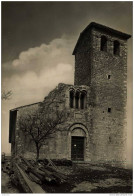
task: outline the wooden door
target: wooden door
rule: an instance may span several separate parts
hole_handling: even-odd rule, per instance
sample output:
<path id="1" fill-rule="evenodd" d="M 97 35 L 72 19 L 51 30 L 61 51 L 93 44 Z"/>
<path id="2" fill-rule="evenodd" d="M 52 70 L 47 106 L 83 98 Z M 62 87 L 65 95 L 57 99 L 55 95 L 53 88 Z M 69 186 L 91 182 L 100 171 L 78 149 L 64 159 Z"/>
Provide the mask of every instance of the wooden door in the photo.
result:
<path id="1" fill-rule="evenodd" d="M 71 159 L 75 161 L 84 161 L 84 137 L 74 136 L 72 136 L 71 147 Z"/>

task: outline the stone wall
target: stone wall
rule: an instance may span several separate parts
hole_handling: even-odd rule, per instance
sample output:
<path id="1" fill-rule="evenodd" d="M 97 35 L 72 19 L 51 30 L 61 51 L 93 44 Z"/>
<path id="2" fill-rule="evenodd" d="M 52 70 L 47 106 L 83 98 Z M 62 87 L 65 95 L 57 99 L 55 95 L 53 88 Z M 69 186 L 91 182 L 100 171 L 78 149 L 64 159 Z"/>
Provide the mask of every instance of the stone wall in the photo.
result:
<path id="1" fill-rule="evenodd" d="M 116 37 L 112 35 L 93 29 L 92 31 L 93 41 L 92 64 L 91 84 L 93 92 L 95 95 L 94 103 L 95 107 L 93 111 L 93 132 L 95 132 L 94 137 L 95 143 L 98 143 L 96 150 L 96 158 L 99 159 L 111 161 L 121 161 L 121 162 L 125 160 L 125 153 L 124 151 L 126 147 L 125 141 L 126 143 L 126 105 L 127 91 L 126 87 L 127 83 L 127 63 L 126 44 L 126 40 L 121 39 L 120 37 Z M 108 41 L 107 52 L 103 51 L 100 51 L 100 39 L 101 35 L 105 35 Z M 120 43 L 120 55 L 113 55 L 113 41 L 118 40 Z M 108 111 L 108 108 L 110 108 L 111 112 Z M 110 75 L 110 79 L 108 79 L 108 75 Z M 96 138 L 99 140 L 96 142 Z"/>
<path id="2" fill-rule="evenodd" d="M 90 149 L 92 153 L 91 159 L 94 161 L 102 161 L 121 162 L 125 161 L 126 137 L 126 111 L 127 89 L 127 45 L 126 41 L 119 36 L 115 36 L 104 31 L 98 30 L 94 28 L 91 30 L 84 33 L 85 37 L 80 38 L 86 41 L 86 37 L 90 38 L 90 43 L 83 41 L 85 45 L 89 44 L 89 46 L 85 46 L 86 50 L 79 46 L 75 55 L 76 62 L 75 63 L 75 84 L 78 85 L 82 83 L 82 82 L 86 85 L 90 86 L 91 91 L 89 103 L 92 107 L 91 117 L 92 135 L 92 140 L 91 138 L 92 146 Z M 101 36 L 106 35 L 108 41 L 107 44 L 107 52 L 100 50 Z M 120 55 L 113 55 L 113 42 L 116 40 L 120 42 Z M 109 80 L 108 75 L 111 75 Z M 82 77 L 84 72 L 84 78 Z M 108 113 L 108 107 L 110 111 Z M 81 40 L 80 46 L 82 42 Z"/>
<path id="3" fill-rule="evenodd" d="M 19 120 L 21 116 L 25 116 L 29 114 L 31 114 L 38 109 L 39 105 L 40 104 L 32 104 L 30 105 L 21 107 L 17 109 L 17 117 L 16 122 L 15 139 L 15 143 L 14 154 L 15 156 L 19 155 L 23 154 L 22 155 L 28 152 L 32 151 L 32 152 L 36 150 L 34 145 L 33 142 L 31 142 L 28 136 L 26 136 L 20 128 L 19 125 Z"/>
<path id="4" fill-rule="evenodd" d="M 79 41 L 79 45 L 77 51 L 75 55 L 75 70 L 74 81 L 74 85 L 87 85 L 89 86 L 91 82 L 91 55 L 92 44 L 91 46 L 92 41 L 91 32 L 90 30 L 86 30 L 86 31 L 82 37 L 82 35 L 80 36 L 81 38 Z"/>
<path id="5" fill-rule="evenodd" d="M 92 156 L 92 152 L 88 149 L 90 149 L 92 144 L 91 140 L 92 130 L 91 132 L 90 112 L 91 108 L 89 103 L 90 97 L 90 88 L 86 86 L 75 86 L 71 85 L 59 84 L 57 88 L 50 92 L 48 96 L 44 98 L 43 104 L 48 104 L 50 101 L 51 105 L 50 107 L 54 110 L 57 108 L 60 111 L 65 111 L 66 118 L 64 124 L 60 125 L 60 129 L 53 136 L 53 138 L 51 138 L 46 141 L 46 145 L 42 146 L 41 150 L 40 151 L 40 158 L 62 159 L 64 158 L 69 159 L 71 159 L 71 139 L 72 131 L 77 128 L 82 130 L 86 132 L 85 145 L 85 151 L 84 153 L 85 161 L 90 161 Z M 24 134 L 20 129 L 19 124 L 19 119 L 20 117 L 28 114 L 33 112 L 38 109 L 39 105 L 40 104 L 35 104 L 37 105 L 26 106 L 19 108 L 17 112 L 16 134 L 16 155 L 18 155 L 22 154 L 24 157 L 29 158 L 35 158 L 36 156 L 36 150 L 35 146 L 33 142 L 29 140 L 29 137 Z M 82 109 L 70 108 L 69 99 L 69 95 L 70 89 L 79 90 L 81 91 L 84 90 L 87 92 L 87 99 L 86 108 Z M 52 113 L 52 118 L 54 117 L 55 113 Z"/>

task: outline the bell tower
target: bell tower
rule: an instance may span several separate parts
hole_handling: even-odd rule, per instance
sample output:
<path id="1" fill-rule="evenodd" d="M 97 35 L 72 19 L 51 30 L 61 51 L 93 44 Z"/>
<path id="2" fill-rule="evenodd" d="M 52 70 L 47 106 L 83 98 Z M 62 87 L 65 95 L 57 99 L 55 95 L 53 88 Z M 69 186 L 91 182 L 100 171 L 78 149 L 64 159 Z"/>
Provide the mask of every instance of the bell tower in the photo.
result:
<path id="1" fill-rule="evenodd" d="M 127 41 L 131 36 L 127 34 L 110 28 L 103 25 L 92 22 L 81 33 L 73 52 L 73 55 L 75 55 L 75 85 L 85 85 L 90 86 L 91 90 L 91 94 L 92 100 L 89 104 L 92 108 L 92 130 L 93 134 L 92 141 L 95 145 L 96 151 L 95 159 L 100 160 L 104 160 L 116 162 L 123 162 L 125 159 L 125 153 L 126 131 L 127 127 L 126 116 L 127 89 Z"/>

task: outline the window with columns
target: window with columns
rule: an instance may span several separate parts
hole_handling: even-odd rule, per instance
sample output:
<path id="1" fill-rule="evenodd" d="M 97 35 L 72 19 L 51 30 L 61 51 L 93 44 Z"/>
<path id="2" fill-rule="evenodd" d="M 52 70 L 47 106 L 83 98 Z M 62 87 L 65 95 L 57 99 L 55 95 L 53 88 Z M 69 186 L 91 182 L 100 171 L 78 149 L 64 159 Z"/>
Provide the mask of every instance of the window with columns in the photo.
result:
<path id="1" fill-rule="evenodd" d="M 70 98 L 69 96 L 70 100 L 70 108 L 83 109 L 87 108 L 86 107 L 86 101 L 87 95 L 86 91 L 82 91 L 76 90 L 75 92 L 72 88 L 70 91 Z"/>

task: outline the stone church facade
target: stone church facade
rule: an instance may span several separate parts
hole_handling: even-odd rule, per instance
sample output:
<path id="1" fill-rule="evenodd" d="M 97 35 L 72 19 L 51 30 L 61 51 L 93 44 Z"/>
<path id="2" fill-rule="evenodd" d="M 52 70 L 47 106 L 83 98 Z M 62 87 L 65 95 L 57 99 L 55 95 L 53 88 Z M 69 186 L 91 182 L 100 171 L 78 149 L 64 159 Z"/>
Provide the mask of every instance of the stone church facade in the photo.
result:
<path id="1" fill-rule="evenodd" d="M 46 144 L 41 149 L 40 158 L 63 159 L 63 158 L 75 161 L 94 162 L 109 162 L 118 165 L 123 165 L 126 160 L 126 150 L 127 128 L 126 103 L 127 101 L 127 41 L 131 36 L 105 26 L 92 22 L 82 31 L 77 42 L 73 52 L 75 56 L 75 72 L 74 85 L 69 85 L 61 83 L 51 92 L 48 95 L 44 100 L 51 100 L 54 92 L 58 89 L 59 92 L 56 96 L 55 102 L 58 109 L 66 111 L 67 117 L 66 122 L 61 126 L 64 131 L 55 133 L 54 138 L 49 139 Z M 33 145 L 28 143 L 19 127 L 18 120 L 21 115 L 26 115 L 28 111 L 37 109 L 41 103 L 39 103 L 28 105 L 10 110 L 9 141 L 11 144 L 11 150 L 12 156 L 23 154 L 26 158 L 34 158 L 36 150 Z"/>

